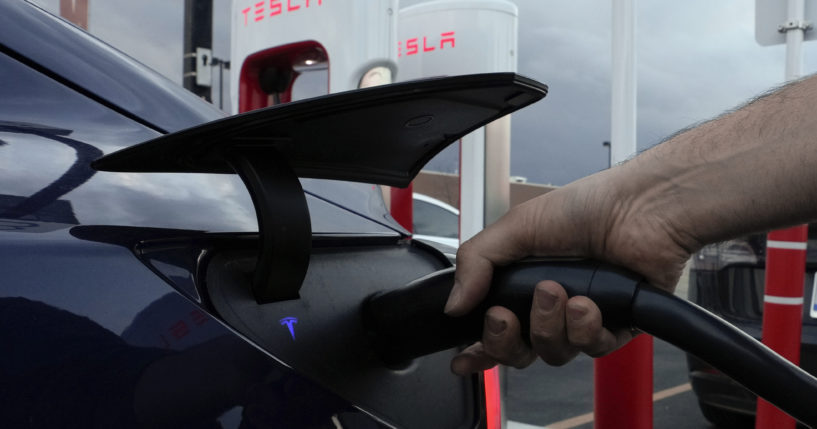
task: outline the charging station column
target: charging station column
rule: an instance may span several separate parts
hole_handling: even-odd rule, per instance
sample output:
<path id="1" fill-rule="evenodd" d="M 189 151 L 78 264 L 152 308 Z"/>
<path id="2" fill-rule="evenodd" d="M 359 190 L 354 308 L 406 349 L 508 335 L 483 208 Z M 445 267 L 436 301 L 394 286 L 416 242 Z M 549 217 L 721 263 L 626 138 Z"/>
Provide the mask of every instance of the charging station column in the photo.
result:
<path id="1" fill-rule="evenodd" d="M 594 360 L 594 416 L 596 429 L 651 429 L 653 425 L 653 337 L 642 333 L 616 352 Z M 616 164 L 625 160 L 636 152 L 636 89 L 637 85 L 636 66 L 636 0 L 614 0 L 612 6 L 612 53 L 611 162 Z"/>
<path id="2" fill-rule="evenodd" d="M 399 72 L 398 81 L 405 81 L 429 77 L 496 72 L 516 72 L 517 30 L 518 13 L 516 5 L 506 0 L 445 0 L 421 4 L 401 9 L 399 14 L 397 51 Z M 465 241 L 507 212 L 510 204 L 510 117 L 504 117 L 463 137 L 460 143 L 460 242 Z M 498 370 L 485 371 L 488 428 L 497 429 L 503 426 L 500 378 Z"/>
<path id="3" fill-rule="evenodd" d="M 356 0 L 342 1 L 316 0 L 233 0 L 231 16 L 231 68 L 230 85 L 232 112 L 237 113 L 291 101 L 293 86 L 298 78 L 306 73 L 322 70 L 328 74 L 324 92 L 339 92 L 391 81 L 391 77 L 396 71 L 395 59 L 397 0 Z"/>

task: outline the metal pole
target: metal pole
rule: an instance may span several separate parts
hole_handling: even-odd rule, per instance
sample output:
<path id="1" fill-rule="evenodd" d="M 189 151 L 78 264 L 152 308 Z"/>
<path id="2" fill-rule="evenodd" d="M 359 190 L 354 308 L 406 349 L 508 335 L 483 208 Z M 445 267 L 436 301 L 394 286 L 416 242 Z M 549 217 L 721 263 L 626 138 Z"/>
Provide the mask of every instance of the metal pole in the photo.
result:
<path id="1" fill-rule="evenodd" d="M 223 74 L 224 62 L 220 60 L 218 64 L 219 68 L 219 109 L 223 110 Z"/>
<path id="2" fill-rule="evenodd" d="M 196 84 L 196 48 L 212 49 L 212 0 L 185 0 L 184 7 L 183 81 L 183 85 L 186 89 L 211 102 L 211 88 Z"/>
<path id="3" fill-rule="evenodd" d="M 611 156 L 613 165 L 624 161 L 636 152 L 636 64 L 635 33 L 636 21 L 635 12 L 636 0 L 613 0 L 612 17 L 612 75 L 611 136 Z"/>
<path id="4" fill-rule="evenodd" d="M 460 226 L 460 243 L 467 241 L 483 229 L 485 225 L 485 193 L 486 189 L 485 178 L 485 165 L 486 159 L 485 146 L 485 128 L 481 128 L 465 136 L 460 141 Z"/>
<path id="5" fill-rule="evenodd" d="M 762 342 L 795 364 L 799 364 L 802 323 L 802 309 L 803 303 L 808 225 L 802 225 L 783 230 L 772 231 L 767 236 L 767 248 L 762 328 Z M 786 81 L 798 79 L 802 74 L 802 46 L 806 26 L 804 22 L 805 10 L 804 0 L 788 0 L 788 20 L 779 27 L 786 36 L 786 60 L 785 77 Z M 794 429 L 797 423 L 794 419 L 762 399 L 758 397 L 755 427 L 759 429 L 773 428 Z"/>
<path id="6" fill-rule="evenodd" d="M 595 376 L 594 407 L 595 429 L 625 428 L 630 429 L 650 429 L 653 425 L 653 405 L 652 401 L 653 375 L 653 338 L 643 333 L 620 350 L 594 361 Z M 612 54 L 611 163 L 616 165 L 636 153 L 636 99 L 635 0 L 613 0 L 612 11 Z"/>
<path id="7" fill-rule="evenodd" d="M 789 18 L 784 27 L 786 38 L 786 64 L 785 77 L 787 81 L 797 79 L 802 76 L 802 46 L 805 32 L 804 23 L 805 7 L 804 0 L 788 0 L 788 14 Z"/>

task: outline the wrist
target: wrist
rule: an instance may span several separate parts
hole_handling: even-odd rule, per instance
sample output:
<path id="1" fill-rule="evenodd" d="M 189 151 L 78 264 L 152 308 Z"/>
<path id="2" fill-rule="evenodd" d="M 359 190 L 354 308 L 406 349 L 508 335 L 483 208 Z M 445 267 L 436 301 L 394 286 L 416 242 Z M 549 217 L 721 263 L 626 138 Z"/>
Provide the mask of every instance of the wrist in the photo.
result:
<path id="1" fill-rule="evenodd" d="M 634 159 L 610 170 L 606 185 L 612 203 L 608 218 L 605 232 L 598 236 L 605 238 L 598 257 L 634 270 L 646 276 L 649 283 L 672 291 L 689 256 L 703 244 L 690 209 L 690 189 L 680 179 L 683 175 L 683 168 L 677 160 L 666 160 L 659 151 L 651 150 Z"/>

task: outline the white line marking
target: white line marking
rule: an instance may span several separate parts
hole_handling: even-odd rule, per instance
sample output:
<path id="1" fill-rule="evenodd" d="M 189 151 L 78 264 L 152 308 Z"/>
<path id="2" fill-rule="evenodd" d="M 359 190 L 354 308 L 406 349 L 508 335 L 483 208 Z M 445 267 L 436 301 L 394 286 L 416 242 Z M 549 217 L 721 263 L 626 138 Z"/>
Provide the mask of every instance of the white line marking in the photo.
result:
<path id="1" fill-rule="evenodd" d="M 543 427 L 542 426 L 532 425 L 520 422 L 514 421 L 510 421 L 510 419 L 507 423 L 507 429 L 543 429 Z"/>
<path id="2" fill-rule="evenodd" d="M 767 240 L 767 248 L 783 249 L 796 250 L 807 250 L 807 243 L 805 242 L 778 241 L 773 240 Z"/>
<path id="3" fill-rule="evenodd" d="M 593 422 L 594 418 L 593 413 L 591 412 L 550 424 L 543 427 L 518 422 L 508 421 L 507 429 L 569 429 L 589 423 Z M 683 393 L 691 390 L 691 383 L 686 383 L 681 385 L 666 389 L 653 394 L 653 403 L 681 393 Z"/>
<path id="4" fill-rule="evenodd" d="M 653 395 L 653 401 L 655 402 L 666 398 L 678 394 L 691 390 L 691 383 L 686 383 L 675 387 L 656 392 Z"/>
<path id="5" fill-rule="evenodd" d="M 786 297 L 778 296 L 764 295 L 764 302 L 768 303 L 786 305 L 803 305 L 804 301 L 803 297 Z"/>

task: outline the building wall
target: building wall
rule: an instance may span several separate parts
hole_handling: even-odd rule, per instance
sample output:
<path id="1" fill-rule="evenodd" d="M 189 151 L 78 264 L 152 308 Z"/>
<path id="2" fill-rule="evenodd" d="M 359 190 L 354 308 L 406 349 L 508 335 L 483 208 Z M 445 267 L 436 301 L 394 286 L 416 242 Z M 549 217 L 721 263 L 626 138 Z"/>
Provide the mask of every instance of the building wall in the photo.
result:
<path id="1" fill-rule="evenodd" d="M 452 174 L 425 171 L 421 171 L 415 179 L 413 183 L 413 191 L 419 193 L 427 195 L 445 202 L 455 207 L 459 207 L 459 176 Z M 556 188 L 554 186 L 526 183 L 512 183 L 510 185 L 510 205 L 511 207 L 548 192 Z"/>

